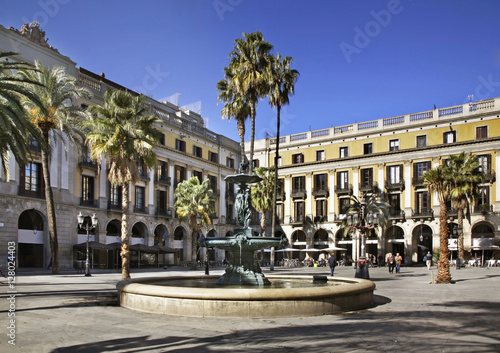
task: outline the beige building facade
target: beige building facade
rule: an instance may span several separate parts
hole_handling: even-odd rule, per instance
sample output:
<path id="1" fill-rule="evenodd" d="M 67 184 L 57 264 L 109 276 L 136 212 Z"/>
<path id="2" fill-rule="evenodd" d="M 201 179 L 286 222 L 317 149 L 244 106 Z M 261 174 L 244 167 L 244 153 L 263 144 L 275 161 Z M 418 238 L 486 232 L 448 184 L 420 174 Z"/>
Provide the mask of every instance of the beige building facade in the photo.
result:
<path id="1" fill-rule="evenodd" d="M 151 113 L 159 116 L 163 121 L 158 127 L 164 136 L 156 148 L 159 164 L 156 169 L 141 169 L 141 181 L 130 187 L 130 224 L 131 244 L 144 251 L 134 250 L 132 254 L 132 266 L 159 266 L 165 264 L 183 264 L 190 260 L 192 241 L 190 229 L 186 223 L 179 222 L 174 211 L 174 191 L 177 184 L 196 175 L 202 180 L 209 179 L 215 194 L 213 224 L 201 231 L 208 236 L 224 236 L 231 233 L 234 226 L 234 185 L 226 184 L 224 177 L 235 173 L 241 160 L 239 143 L 205 128 L 203 118 L 198 114 L 169 103 L 145 98 Z M 105 168 L 100 168 L 90 160 L 85 152 L 81 153 L 73 146 L 66 148 L 59 139 L 53 146 L 50 169 L 51 175 L 51 185 L 56 203 L 56 214 L 61 270 L 70 269 L 82 262 L 85 256 L 81 246 L 86 243 L 87 233 L 78 227 L 77 216 L 81 211 L 88 218 L 95 213 L 98 219 L 98 227 L 90 234 L 90 240 L 105 245 L 115 244 L 114 250 L 92 250 L 92 267 L 116 268 L 121 265 L 119 254 L 121 207 L 121 190 L 109 184 Z M 21 168 L 12 157 L 8 166 L 12 177 L 7 182 L 4 169 L 0 171 L 0 235 L 0 256 L 6 258 L 8 244 L 15 241 L 17 248 L 16 262 L 19 268 L 47 268 L 50 263 L 50 253 L 40 151 L 34 142 L 31 163 Z M 76 104 L 84 106 L 103 103 L 104 94 L 107 89 L 128 89 L 106 77 L 77 66 L 74 61 L 49 45 L 45 39 L 45 34 L 35 22 L 19 30 L 0 27 L 0 51 L 19 53 L 8 60 L 31 63 L 38 58 L 46 67 L 63 66 L 68 74 L 78 79 L 78 84 L 92 92 L 91 100 L 81 100 Z M 158 244 L 179 250 L 175 254 L 157 255 L 139 244 L 150 248 Z M 203 260 L 208 256 L 215 261 L 223 261 L 225 253 L 218 250 L 207 254 L 205 249 L 200 249 L 199 258 Z"/>

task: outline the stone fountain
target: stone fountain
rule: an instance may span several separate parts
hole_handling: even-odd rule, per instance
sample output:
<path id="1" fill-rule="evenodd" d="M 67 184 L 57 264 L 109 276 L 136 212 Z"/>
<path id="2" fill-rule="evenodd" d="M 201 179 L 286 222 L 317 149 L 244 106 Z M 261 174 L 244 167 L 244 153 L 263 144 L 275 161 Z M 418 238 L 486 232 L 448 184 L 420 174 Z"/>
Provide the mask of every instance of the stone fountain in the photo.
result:
<path id="1" fill-rule="evenodd" d="M 234 237 L 201 237 L 198 241 L 200 246 L 221 248 L 231 252 L 231 262 L 222 277 L 205 275 L 175 276 L 140 278 L 121 281 L 117 284 L 120 306 L 131 309 L 160 314 L 197 317 L 221 317 L 266 318 L 291 317 L 332 314 L 341 312 L 366 308 L 373 303 L 374 283 L 365 279 L 336 277 L 331 280 L 315 284 L 312 276 L 284 276 L 270 275 L 273 284 L 263 275 L 256 256 L 258 250 L 274 247 L 283 248 L 289 243 L 286 238 L 252 236 L 252 231 L 249 226 L 250 218 L 250 185 L 261 180 L 258 176 L 245 174 L 242 167 L 239 174 L 226 177 L 226 181 L 236 182 L 240 187 L 236 200 L 237 226 Z M 282 281 L 284 285 L 275 285 Z"/>
<path id="2" fill-rule="evenodd" d="M 218 285 L 251 285 L 256 286 L 269 285 L 270 281 L 264 276 L 259 265 L 259 261 L 256 255 L 257 251 L 273 247 L 280 249 L 288 246 L 288 240 L 285 236 L 281 237 L 268 237 L 252 236 L 252 230 L 250 226 L 251 211 L 250 200 L 250 190 L 251 184 L 259 182 L 262 180 L 259 176 L 246 174 L 244 163 L 240 169 L 240 174 L 227 176 L 225 180 L 239 185 L 239 188 L 235 203 L 237 227 L 234 231 L 234 235 L 230 237 L 215 237 L 207 238 L 202 236 L 197 240 L 200 246 L 209 248 L 216 247 L 230 252 L 230 264 L 226 269 L 224 274 L 217 282 Z"/>

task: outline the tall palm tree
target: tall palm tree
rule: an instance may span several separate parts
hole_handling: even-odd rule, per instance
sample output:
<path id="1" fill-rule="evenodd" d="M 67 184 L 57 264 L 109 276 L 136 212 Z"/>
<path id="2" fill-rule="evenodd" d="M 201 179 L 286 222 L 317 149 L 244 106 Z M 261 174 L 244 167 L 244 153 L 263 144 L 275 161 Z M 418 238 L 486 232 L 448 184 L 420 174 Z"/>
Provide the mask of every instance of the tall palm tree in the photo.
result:
<path id="1" fill-rule="evenodd" d="M 222 102 L 225 103 L 224 107 L 221 112 L 222 118 L 227 117 L 229 121 L 234 117 L 237 122 L 237 127 L 240 138 L 240 145 L 241 155 L 243 156 L 242 160 L 244 160 L 245 152 L 244 137 L 245 139 L 245 122 L 250 113 L 251 109 L 249 104 L 242 96 L 237 94 L 231 87 L 229 76 L 232 77 L 229 66 L 224 69 L 227 71 L 226 78 L 219 81 L 216 86 L 218 93 L 218 102 Z"/>
<path id="2" fill-rule="evenodd" d="M 266 222 L 267 224 L 266 212 L 271 211 L 274 205 L 274 201 L 273 194 L 275 178 L 274 179 L 275 172 L 275 168 L 273 167 L 268 168 L 264 167 L 258 167 L 254 169 L 254 173 L 262 179 L 259 183 L 252 184 L 251 189 L 251 201 L 252 205 L 256 210 L 262 214 L 260 223 L 261 231 L 262 236 L 265 236 Z"/>
<path id="3" fill-rule="evenodd" d="M 43 109 L 43 106 L 33 92 L 31 85 L 39 85 L 34 81 L 14 75 L 14 72 L 21 70 L 34 70 L 33 66 L 27 64 L 8 61 L 12 56 L 18 54 L 11 52 L 0 52 L 0 153 L 2 161 L 2 167 L 5 173 L 7 181 L 11 178 L 8 165 L 11 151 L 18 165 L 23 165 L 28 161 L 27 157 L 29 153 L 28 145 L 30 141 L 26 136 L 31 136 L 43 144 L 41 133 L 30 120 L 23 107 L 23 99 L 29 99 L 40 108 Z"/>
<path id="4" fill-rule="evenodd" d="M 178 184 L 174 193 L 176 213 L 181 221 L 187 220 L 192 232 L 191 263 L 191 268 L 196 270 L 197 260 L 196 262 L 197 252 L 197 241 L 201 226 L 211 225 L 211 220 L 210 215 L 214 212 L 211 201 L 213 192 L 210 187 L 208 179 L 201 183 L 197 177 L 193 177 Z M 202 222 L 198 224 L 198 219 Z"/>
<path id="5" fill-rule="evenodd" d="M 25 99 L 23 103 L 28 112 L 32 122 L 38 129 L 42 137 L 43 144 L 41 151 L 43 176 L 45 184 L 45 192 L 52 263 L 52 274 L 59 274 L 59 258 L 55 206 L 50 180 L 50 169 L 51 149 L 55 146 L 57 139 L 63 142 L 68 141 L 80 146 L 83 140 L 82 119 L 87 118 L 87 113 L 80 107 L 76 105 L 78 98 L 89 98 L 91 95 L 89 91 L 78 86 L 75 78 L 68 75 L 63 67 L 47 68 L 37 59 L 35 63 L 36 71 L 27 69 L 18 71 L 19 78 L 32 82 L 39 82 L 38 86 L 27 82 L 26 86 L 31 88 L 43 107 L 42 108 L 30 99 Z"/>
<path id="6" fill-rule="evenodd" d="M 447 167 L 447 174 L 451 188 L 450 192 L 451 204 L 457 211 L 459 229 L 463 229 L 464 210 L 469 210 L 470 207 L 478 193 L 478 185 L 485 181 L 485 174 L 481 169 L 478 159 L 470 153 L 461 152 L 459 155 L 454 155 L 450 156 L 449 164 Z M 464 258 L 463 232 L 460 233 L 458 242 L 459 260 Z"/>
<path id="7" fill-rule="evenodd" d="M 272 56 L 270 63 L 267 68 L 269 70 L 267 74 L 269 82 L 269 104 L 277 109 L 277 121 L 276 144 L 276 148 L 274 164 L 275 169 L 274 178 L 273 200 L 276 200 L 277 194 L 279 148 L 280 136 L 280 114 L 282 106 L 289 104 L 289 96 L 294 94 L 294 87 L 299 75 L 298 71 L 290 68 L 290 64 L 294 60 L 290 57 L 281 57 L 279 52 L 276 57 Z M 274 206 L 272 212 L 272 236 L 275 237 L 276 217 L 276 206 Z"/>
<path id="8" fill-rule="evenodd" d="M 93 116 L 85 123 L 90 130 L 86 138 L 86 142 L 90 150 L 90 159 L 100 163 L 103 156 L 109 168 L 108 179 L 112 185 L 121 187 L 122 195 L 121 246 L 122 268 L 122 279 L 130 279 L 130 241 L 128 229 L 129 199 L 129 187 L 140 179 L 140 175 L 138 163 L 142 163 L 148 168 L 154 167 L 157 161 L 154 146 L 160 140 L 161 132 L 154 126 L 162 120 L 155 115 L 148 115 L 148 109 L 144 102 L 144 96 L 140 95 L 133 97 L 129 92 L 112 90 L 106 90 L 103 106 L 95 105 L 88 107 Z"/>
<path id="9" fill-rule="evenodd" d="M 424 185 L 426 186 L 430 193 L 436 192 L 440 208 L 439 226 L 440 232 L 439 236 L 440 242 L 440 250 L 438 266 L 438 271 L 436 281 L 438 283 L 451 283 L 451 279 L 449 259 L 448 236 L 447 213 L 447 206 L 446 202 L 450 191 L 450 185 L 446 174 L 447 172 L 446 167 L 442 166 L 439 166 L 434 169 L 427 171 L 423 176 Z"/>
<path id="10" fill-rule="evenodd" d="M 230 88 L 238 98 L 240 98 L 247 102 L 250 108 L 251 128 L 249 171 L 250 174 L 253 168 L 252 164 L 254 151 L 255 127 L 256 107 L 259 99 L 265 96 L 268 91 L 268 84 L 264 69 L 269 63 L 269 53 L 273 47 L 270 43 L 266 42 L 261 32 L 257 31 L 249 34 L 243 33 L 243 38 L 239 38 L 234 41 L 234 47 L 230 54 L 230 62 L 225 72 Z"/>

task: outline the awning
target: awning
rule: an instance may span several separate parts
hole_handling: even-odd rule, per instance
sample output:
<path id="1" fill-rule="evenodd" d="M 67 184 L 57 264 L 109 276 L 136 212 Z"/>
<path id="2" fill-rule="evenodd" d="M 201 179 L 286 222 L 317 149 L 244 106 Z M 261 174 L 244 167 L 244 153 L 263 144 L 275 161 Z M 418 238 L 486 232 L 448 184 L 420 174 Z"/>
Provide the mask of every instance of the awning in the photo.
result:
<path id="1" fill-rule="evenodd" d="M 177 251 L 176 249 L 165 246 L 158 244 L 156 245 L 154 245 L 153 248 L 158 249 L 159 253 L 165 254 L 172 253 L 176 253 Z"/>
<path id="2" fill-rule="evenodd" d="M 325 251 L 329 252 L 336 251 L 345 251 L 348 249 L 339 247 L 333 246 L 323 249 L 321 249 L 321 251 Z"/>
<path id="3" fill-rule="evenodd" d="M 137 251 L 152 253 L 158 253 L 160 252 L 159 248 L 154 248 L 156 247 L 149 246 L 142 244 L 135 244 L 130 246 L 130 250 Z"/>
<path id="4" fill-rule="evenodd" d="M 93 241 L 89 241 L 89 249 L 94 250 L 113 250 L 114 248 L 110 246 L 108 245 L 110 244 L 104 244 L 99 242 Z M 81 243 L 73 245 L 73 248 L 77 250 L 86 250 L 87 244 L 86 242 L 82 243 Z"/>

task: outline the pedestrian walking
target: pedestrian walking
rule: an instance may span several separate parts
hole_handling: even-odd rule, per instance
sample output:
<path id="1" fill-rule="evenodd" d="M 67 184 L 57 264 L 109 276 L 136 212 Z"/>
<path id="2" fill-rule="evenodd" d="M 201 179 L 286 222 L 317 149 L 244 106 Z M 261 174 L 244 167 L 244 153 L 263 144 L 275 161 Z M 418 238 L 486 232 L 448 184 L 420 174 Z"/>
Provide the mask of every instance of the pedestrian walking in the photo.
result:
<path id="1" fill-rule="evenodd" d="M 392 253 L 389 253 L 387 260 L 389 271 L 389 273 L 393 273 L 395 265 L 395 259 Z"/>
<path id="2" fill-rule="evenodd" d="M 335 275 L 334 274 L 334 270 L 337 264 L 336 259 L 334 255 L 331 255 L 328 260 L 329 268 L 330 266 L 331 276 Z"/>
<path id="3" fill-rule="evenodd" d="M 403 260 L 402 255 L 401 257 L 399 253 L 397 253 L 395 259 L 395 261 L 396 273 L 400 273 L 400 268 Z"/>

